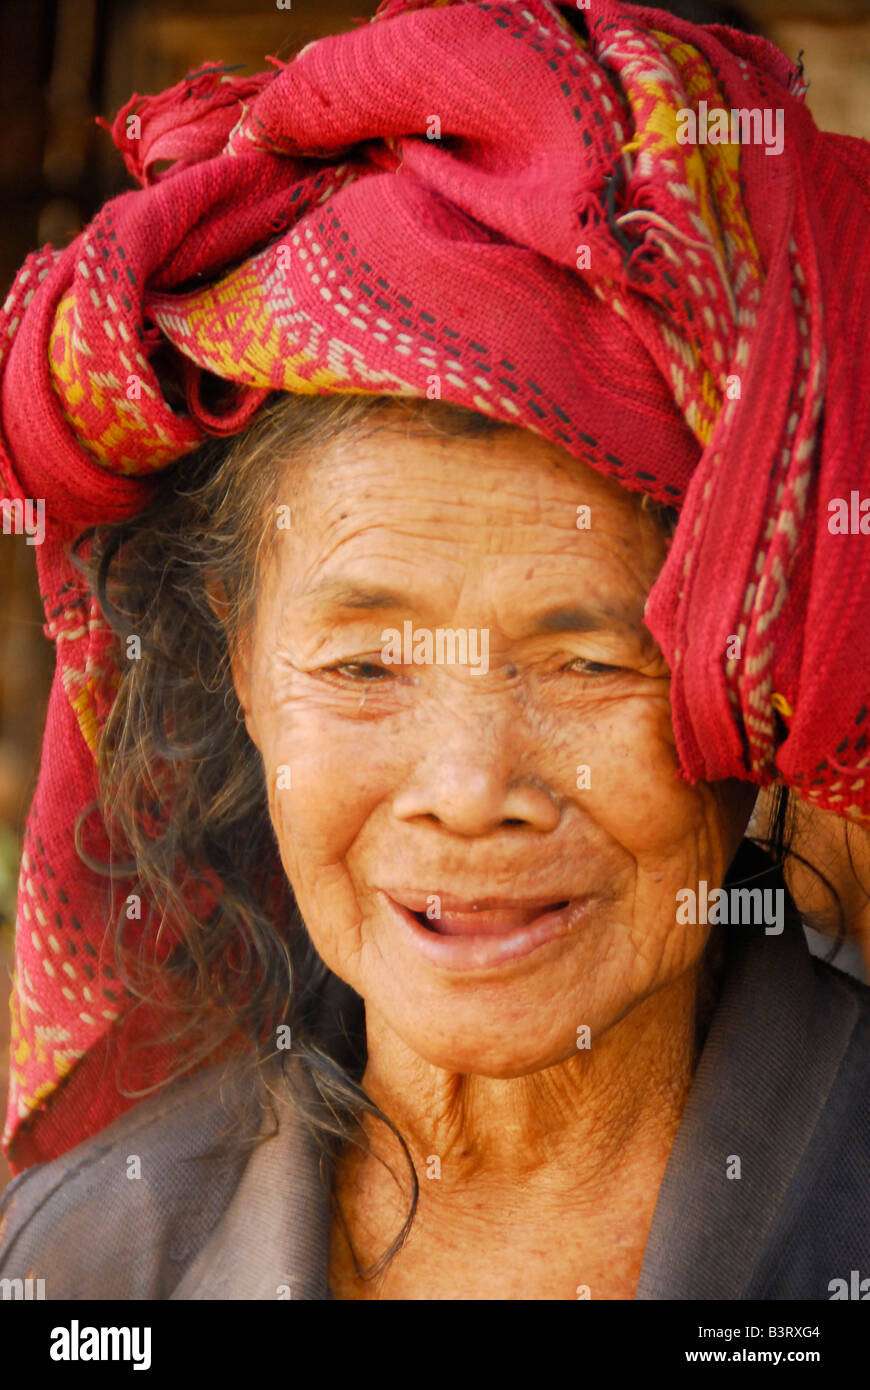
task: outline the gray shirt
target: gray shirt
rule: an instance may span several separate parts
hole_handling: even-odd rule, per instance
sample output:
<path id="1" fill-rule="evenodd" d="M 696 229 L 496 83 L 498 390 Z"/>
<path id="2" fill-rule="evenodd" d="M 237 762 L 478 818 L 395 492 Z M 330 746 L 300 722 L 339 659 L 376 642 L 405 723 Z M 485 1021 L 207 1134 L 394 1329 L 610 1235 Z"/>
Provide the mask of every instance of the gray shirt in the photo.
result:
<path id="1" fill-rule="evenodd" d="M 830 1299 L 832 1281 L 870 1278 L 870 988 L 813 956 L 799 927 L 768 937 L 758 928 L 731 927 L 721 992 L 661 1186 L 647 1245 L 636 1299 Z M 44 1278 L 47 1299 L 327 1299 L 330 1216 L 326 1179 L 321 1180 L 318 1148 L 295 1111 L 281 1068 L 288 1064 L 295 1086 L 309 1084 L 290 1053 L 252 1070 L 250 1065 L 210 1069 L 167 1088 L 57 1160 L 28 1169 L 12 1182 L 0 1200 L 0 1278 Z"/>

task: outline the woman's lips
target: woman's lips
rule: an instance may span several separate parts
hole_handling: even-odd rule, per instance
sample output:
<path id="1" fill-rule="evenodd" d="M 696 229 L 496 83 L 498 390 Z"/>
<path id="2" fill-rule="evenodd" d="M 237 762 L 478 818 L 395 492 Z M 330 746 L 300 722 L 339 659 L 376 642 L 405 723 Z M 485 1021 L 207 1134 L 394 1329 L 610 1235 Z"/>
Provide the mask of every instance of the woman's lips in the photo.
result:
<path id="1" fill-rule="evenodd" d="M 430 962 L 451 970 L 481 970 L 518 960 L 552 941 L 570 934 L 578 927 L 589 906 L 589 898 L 551 898 L 532 901 L 484 900 L 462 902 L 435 894 L 425 898 L 415 894 L 391 894 L 382 890 L 392 916 L 404 929 L 403 936 Z M 437 918 L 428 916 L 433 897 L 439 910 Z"/>

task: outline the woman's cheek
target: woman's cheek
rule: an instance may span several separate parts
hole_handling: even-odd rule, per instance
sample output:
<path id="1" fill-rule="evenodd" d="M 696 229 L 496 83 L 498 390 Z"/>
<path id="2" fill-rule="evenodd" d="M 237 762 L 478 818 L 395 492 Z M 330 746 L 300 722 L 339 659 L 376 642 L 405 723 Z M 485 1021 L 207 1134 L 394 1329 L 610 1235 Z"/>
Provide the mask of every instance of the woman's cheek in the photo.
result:
<path id="1" fill-rule="evenodd" d="M 646 908 L 674 903 L 677 890 L 694 884 L 701 878 L 712 880 L 723 877 L 740 837 L 734 831 L 732 813 L 715 787 L 705 784 L 689 784 L 679 774 L 679 766 L 667 697 L 651 696 L 628 701 L 616 714 L 612 727 L 602 731 L 608 756 L 602 779 L 604 792 L 598 815 L 600 825 L 630 851 L 636 864 L 638 903 Z M 624 768 L 631 768 L 631 777 L 626 780 Z"/>
<path id="2" fill-rule="evenodd" d="M 312 882 L 321 885 L 316 895 L 320 900 L 324 884 L 336 884 L 345 877 L 344 859 L 374 810 L 389 794 L 399 775 L 395 765 L 397 741 L 387 728 L 375 721 L 362 722 L 341 717 L 309 697 L 274 704 L 265 721 L 261 746 L 267 783 L 270 815 L 287 875 L 300 901 L 312 896 Z"/>
<path id="3" fill-rule="evenodd" d="M 572 797 L 581 809 L 586 808 L 603 829 L 628 849 L 652 848 L 673 843 L 674 836 L 687 832 L 697 811 L 697 794 L 676 777 L 678 766 L 666 693 L 653 692 L 603 701 L 578 719 L 571 733 L 576 765 L 576 789 Z"/>

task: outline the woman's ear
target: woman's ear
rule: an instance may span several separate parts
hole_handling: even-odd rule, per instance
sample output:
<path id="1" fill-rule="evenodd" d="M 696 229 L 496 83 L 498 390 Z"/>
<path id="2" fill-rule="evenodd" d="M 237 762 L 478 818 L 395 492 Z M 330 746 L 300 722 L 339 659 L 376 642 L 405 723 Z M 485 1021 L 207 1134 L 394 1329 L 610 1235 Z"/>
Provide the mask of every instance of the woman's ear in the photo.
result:
<path id="1" fill-rule="evenodd" d="M 206 582 L 205 589 L 208 603 L 223 628 L 227 639 L 233 683 L 249 735 L 255 745 L 259 747 L 249 712 L 250 672 L 250 639 L 248 633 L 242 637 L 234 631 L 230 622 L 231 606 L 222 583 L 216 574 L 210 574 Z"/>

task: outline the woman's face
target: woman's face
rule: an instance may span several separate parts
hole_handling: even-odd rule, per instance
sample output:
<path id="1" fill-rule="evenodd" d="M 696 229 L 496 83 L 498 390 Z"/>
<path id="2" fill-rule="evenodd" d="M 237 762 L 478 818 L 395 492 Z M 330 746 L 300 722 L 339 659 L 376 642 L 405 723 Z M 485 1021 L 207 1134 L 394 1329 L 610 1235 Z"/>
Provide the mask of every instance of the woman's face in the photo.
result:
<path id="1" fill-rule="evenodd" d="M 736 783 L 690 786 L 678 778 L 665 662 L 642 620 L 645 599 L 665 556 L 665 544 L 654 523 L 621 488 L 529 431 L 505 430 L 486 438 L 443 438 L 397 428 L 335 445 L 286 484 L 293 528 L 282 532 L 263 576 L 255 626 L 234 660 L 237 688 L 265 767 L 271 816 L 287 874 L 315 946 L 327 965 L 363 997 L 368 1012 L 425 1061 L 453 1072 L 505 1077 L 527 1074 L 575 1055 L 581 1024 L 595 1037 L 696 964 L 705 946 L 706 927 L 676 925 L 677 890 L 721 880 L 750 816 L 752 789 Z"/>

